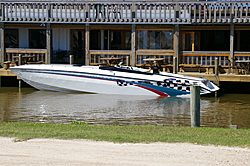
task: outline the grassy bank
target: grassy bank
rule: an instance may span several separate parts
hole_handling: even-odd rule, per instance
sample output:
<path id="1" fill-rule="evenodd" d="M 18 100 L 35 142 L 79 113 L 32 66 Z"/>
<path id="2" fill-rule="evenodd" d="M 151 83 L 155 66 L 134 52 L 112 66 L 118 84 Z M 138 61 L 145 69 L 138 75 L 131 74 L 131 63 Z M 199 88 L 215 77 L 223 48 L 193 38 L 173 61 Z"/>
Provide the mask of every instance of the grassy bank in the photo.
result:
<path id="1" fill-rule="evenodd" d="M 168 127 L 146 126 L 102 126 L 90 125 L 76 122 L 71 124 L 49 124 L 27 123 L 0 123 L 0 137 L 12 137 L 17 139 L 15 140 L 26 140 L 34 138 L 45 138 L 68 139 L 87 139 L 99 141 L 106 141 L 122 143 L 122 142 L 135 143 L 166 142 L 171 143 L 182 142 L 198 144 L 205 145 L 217 145 L 237 147 L 245 147 L 250 148 L 250 129 L 239 129 L 209 128 L 199 127 L 201 128 L 179 127 Z"/>

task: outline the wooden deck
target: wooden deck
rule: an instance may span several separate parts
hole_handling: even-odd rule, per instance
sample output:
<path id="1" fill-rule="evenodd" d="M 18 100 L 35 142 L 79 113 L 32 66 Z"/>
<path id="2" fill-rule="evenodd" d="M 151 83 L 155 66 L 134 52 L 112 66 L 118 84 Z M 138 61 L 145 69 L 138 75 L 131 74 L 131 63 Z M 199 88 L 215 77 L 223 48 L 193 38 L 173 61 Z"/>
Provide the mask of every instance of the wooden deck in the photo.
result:
<path id="1" fill-rule="evenodd" d="M 3 69 L 5 68 L 0 68 L 0 76 L 16 76 L 12 71 L 8 69 L 8 70 Z"/>
<path id="2" fill-rule="evenodd" d="M 218 80 L 221 82 L 250 82 L 250 75 L 231 74 L 219 74 L 218 76 Z M 211 81 L 214 81 L 215 79 L 215 75 L 213 74 L 209 74 L 194 72 L 181 72 L 177 74 L 187 75 L 185 76 L 201 77 L 205 78 Z"/>
<path id="3" fill-rule="evenodd" d="M 219 74 L 218 76 L 218 80 L 220 81 L 227 82 L 250 82 L 250 75 L 231 74 Z M 201 77 L 205 78 L 211 81 L 213 81 L 215 80 L 215 76 L 214 74 L 210 74 L 195 72 L 180 72 L 177 74 L 187 75 L 185 76 Z M 6 70 L 2 68 L 0 68 L 0 76 L 17 76 L 9 70 L 10 69 Z"/>

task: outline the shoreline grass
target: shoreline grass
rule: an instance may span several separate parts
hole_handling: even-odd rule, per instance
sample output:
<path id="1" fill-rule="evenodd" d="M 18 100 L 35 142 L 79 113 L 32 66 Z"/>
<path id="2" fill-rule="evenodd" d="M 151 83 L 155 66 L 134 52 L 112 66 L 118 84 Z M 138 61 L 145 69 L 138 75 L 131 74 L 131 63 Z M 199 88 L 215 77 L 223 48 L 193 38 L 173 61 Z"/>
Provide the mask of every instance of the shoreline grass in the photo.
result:
<path id="1" fill-rule="evenodd" d="M 105 141 L 117 143 L 150 143 L 154 142 L 175 143 L 189 143 L 203 145 L 207 145 L 224 146 L 233 147 L 250 148 L 250 129 L 237 129 L 237 130 L 229 128 L 217 128 L 201 127 L 197 128 L 185 127 L 171 127 L 149 126 L 108 126 L 90 125 L 83 123 L 74 122 L 70 124 L 56 124 L 26 123 L 22 123 L 16 122 L 12 123 L 8 122 L 9 123 L 0 123 L 0 137 L 11 137 L 16 139 L 16 141 L 24 141 L 29 139 L 38 138 L 72 139 L 85 139 L 97 141 Z"/>

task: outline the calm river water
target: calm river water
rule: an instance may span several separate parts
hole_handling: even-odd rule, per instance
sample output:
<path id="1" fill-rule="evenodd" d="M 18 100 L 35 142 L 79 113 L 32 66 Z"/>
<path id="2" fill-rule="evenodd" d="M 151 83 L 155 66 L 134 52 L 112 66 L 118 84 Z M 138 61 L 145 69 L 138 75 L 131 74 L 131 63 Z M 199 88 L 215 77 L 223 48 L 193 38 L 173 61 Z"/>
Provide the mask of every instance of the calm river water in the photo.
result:
<path id="1" fill-rule="evenodd" d="M 96 94 L 72 93 L 65 93 L 45 91 L 39 91 L 32 88 L 0 87 L 0 122 L 26 122 L 49 123 L 69 123 L 73 121 L 84 122 L 91 124 L 103 124 L 107 125 L 111 124 L 122 125 L 148 125 L 171 126 L 190 126 L 190 114 L 189 110 L 190 98 L 177 98 L 175 97 L 163 98 L 139 96 L 106 95 Z M 231 125 L 238 125 L 238 128 L 250 128 L 250 94 L 224 94 L 217 98 L 213 97 L 201 97 L 201 126 L 212 127 L 228 127 Z"/>

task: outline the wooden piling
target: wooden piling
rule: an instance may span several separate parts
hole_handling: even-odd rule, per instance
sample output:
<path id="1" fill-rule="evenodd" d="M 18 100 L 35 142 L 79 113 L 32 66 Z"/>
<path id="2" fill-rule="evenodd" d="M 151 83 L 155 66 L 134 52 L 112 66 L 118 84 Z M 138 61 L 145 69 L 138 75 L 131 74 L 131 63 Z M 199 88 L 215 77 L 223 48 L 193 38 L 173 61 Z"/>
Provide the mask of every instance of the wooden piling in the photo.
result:
<path id="1" fill-rule="evenodd" d="M 74 64 L 74 55 L 70 55 L 70 63 L 71 65 Z"/>
<path id="2" fill-rule="evenodd" d="M 190 89 L 191 96 L 190 97 L 190 109 L 191 123 L 191 127 L 200 127 L 200 86 L 191 86 Z"/>
<path id="3" fill-rule="evenodd" d="M 219 62 L 218 58 L 215 58 L 215 69 L 214 82 L 218 87 L 219 85 L 219 76 L 218 78 L 219 70 Z M 215 97 L 217 97 L 217 90 L 215 93 Z"/>
<path id="4" fill-rule="evenodd" d="M 19 84 L 19 88 L 23 87 L 22 86 L 22 80 L 20 79 L 18 80 Z"/>
<path id="5" fill-rule="evenodd" d="M 173 73 L 176 74 L 178 73 L 178 66 L 177 57 L 173 57 Z"/>

